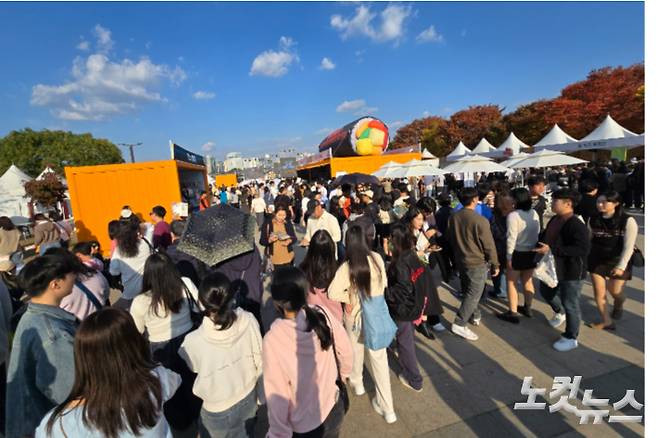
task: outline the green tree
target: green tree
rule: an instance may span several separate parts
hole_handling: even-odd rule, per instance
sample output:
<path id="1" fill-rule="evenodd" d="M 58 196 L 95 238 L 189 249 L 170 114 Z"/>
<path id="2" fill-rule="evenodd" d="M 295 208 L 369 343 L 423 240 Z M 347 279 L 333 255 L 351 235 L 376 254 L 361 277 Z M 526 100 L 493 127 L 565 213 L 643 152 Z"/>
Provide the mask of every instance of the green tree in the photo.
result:
<path id="1" fill-rule="evenodd" d="M 37 131 L 27 128 L 23 130 L 10 132 L 7 136 L 0 138 L 0 175 L 13 163 L 31 176 L 37 176 L 48 164 L 61 176 L 64 166 L 75 166 L 117 163 L 124 162 L 121 153 L 117 146 L 107 140 L 94 138 L 90 133 L 76 134 L 69 131 L 53 131 L 47 130 Z"/>

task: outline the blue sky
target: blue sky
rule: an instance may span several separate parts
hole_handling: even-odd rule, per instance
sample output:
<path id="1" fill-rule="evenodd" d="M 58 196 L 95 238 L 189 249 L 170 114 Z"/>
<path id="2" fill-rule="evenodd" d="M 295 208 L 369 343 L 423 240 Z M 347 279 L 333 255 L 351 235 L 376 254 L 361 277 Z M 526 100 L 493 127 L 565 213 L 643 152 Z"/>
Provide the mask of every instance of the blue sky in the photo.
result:
<path id="1" fill-rule="evenodd" d="M 510 109 L 539 98 L 556 96 L 567 83 L 583 79 L 590 70 L 609 65 L 627 65 L 644 60 L 644 4 L 638 3 L 249 3 L 0 3 L 0 51 L 5 59 L 0 74 L 0 135 L 25 127 L 83 131 L 116 142 L 144 142 L 136 151 L 138 161 L 169 158 L 168 139 L 200 153 L 209 152 L 222 160 L 227 152 L 240 151 L 246 156 L 274 152 L 285 146 L 313 152 L 326 133 L 368 112 L 395 128 L 427 113 L 446 116 L 469 105 L 495 103 Z"/>

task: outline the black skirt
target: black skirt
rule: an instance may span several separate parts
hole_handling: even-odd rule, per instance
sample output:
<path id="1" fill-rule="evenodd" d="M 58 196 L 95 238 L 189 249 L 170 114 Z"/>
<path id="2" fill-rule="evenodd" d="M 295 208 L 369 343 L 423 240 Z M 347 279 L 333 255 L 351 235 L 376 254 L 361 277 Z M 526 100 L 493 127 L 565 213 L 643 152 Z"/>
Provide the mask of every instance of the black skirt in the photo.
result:
<path id="1" fill-rule="evenodd" d="M 588 271 L 606 278 L 624 280 L 626 281 L 632 279 L 632 267 L 630 261 L 621 276 L 612 276 L 611 273 L 616 267 L 619 259 L 604 259 L 593 253 L 590 253 L 588 260 Z"/>
<path id="2" fill-rule="evenodd" d="M 538 253 L 531 251 L 517 251 L 515 250 L 512 255 L 512 267 L 515 271 L 519 271 L 535 269 L 537 266 L 538 261 L 537 260 Z"/>

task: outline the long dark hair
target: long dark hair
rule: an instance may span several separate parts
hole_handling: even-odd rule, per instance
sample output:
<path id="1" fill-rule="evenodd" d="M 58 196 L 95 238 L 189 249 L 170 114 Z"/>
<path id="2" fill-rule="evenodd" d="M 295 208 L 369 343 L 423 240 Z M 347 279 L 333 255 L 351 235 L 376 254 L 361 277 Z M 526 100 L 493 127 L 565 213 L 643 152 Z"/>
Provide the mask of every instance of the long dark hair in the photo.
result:
<path id="1" fill-rule="evenodd" d="M 346 258 L 349 268 L 350 284 L 357 289 L 357 291 L 365 293 L 366 296 L 370 296 L 371 290 L 370 286 L 371 278 L 370 265 L 368 261 L 371 251 L 369 246 L 366 240 L 363 228 L 359 225 L 354 225 L 347 230 L 345 237 Z"/>
<path id="2" fill-rule="evenodd" d="M 129 313 L 120 309 L 106 307 L 95 312 L 83 320 L 76 333 L 74 347 L 75 377 L 72 390 L 67 398 L 55 408 L 47 424 L 47 433 L 52 434 L 53 427 L 57 419 L 68 413 L 68 406 L 77 401 L 81 401 L 83 423 L 101 432 L 103 436 L 114 438 L 124 431 L 137 435 L 144 429 L 154 428 L 159 418 L 163 401 L 160 380 L 152 372 L 158 365 L 151 360 L 150 350 L 146 340 L 137 330 Z"/>
<path id="3" fill-rule="evenodd" d="M 278 308 L 283 311 L 292 312 L 298 312 L 303 309 L 305 313 L 307 321 L 307 332 L 314 331 L 318 337 L 323 350 L 327 350 L 333 345 L 333 340 L 329 326 L 325 316 L 323 312 L 307 305 L 306 298 L 306 292 L 308 289 L 308 283 L 304 273 L 298 268 L 291 266 L 281 267 L 274 271 L 271 288 L 272 294 L 272 298 Z"/>
<path id="4" fill-rule="evenodd" d="M 132 221 L 127 220 L 123 221 L 120 221 L 118 233 L 116 236 L 118 249 L 121 255 L 128 257 L 133 257 L 137 256 L 139 249 L 139 243 L 140 239 L 139 234 L 139 225 L 137 225 Z"/>
<path id="5" fill-rule="evenodd" d="M 155 253 L 148 257 L 145 264 L 142 286 L 142 293 L 150 291 L 152 298 L 150 307 L 152 312 L 157 316 L 160 305 L 164 308 L 164 316 L 168 316 L 169 312 L 176 313 L 180 311 L 183 302 L 184 290 L 186 286 L 181 277 L 176 266 L 168 255 L 164 253 Z"/>
<path id="6" fill-rule="evenodd" d="M 338 266 L 336 258 L 336 246 L 330 234 L 325 230 L 318 230 L 312 237 L 306 256 L 299 266 L 299 267 L 305 274 L 311 286 L 320 289 L 326 289 L 333 279 L 337 270 Z"/>
<path id="7" fill-rule="evenodd" d="M 391 259 L 391 266 L 395 264 L 401 255 L 406 252 L 414 249 L 416 244 L 415 241 L 416 240 L 409 227 L 401 223 L 397 223 L 391 226 L 390 233 Z"/>
<path id="8" fill-rule="evenodd" d="M 9 231 L 16 229 L 15 225 L 13 223 L 9 217 L 5 216 L 0 216 L 0 228 Z"/>
<path id="9" fill-rule="evenodd" d="M 221 330 L 225 330 L 231 327 L 238 317 L 234 310 L 236 290 L 232 288 L 230 280 L 223 274 L 219 272 L 213 272 L 204 278 L 200 285 L 199 292 L 199 300 L 205 309 L 204 314 Z"/>
<path id="10" fill-rule="evenodd" d="M 402 219 L 402 222 L 408 226 L 411 231 L 413 231 L 412 228 L 412 223 L 415 218 L 419 215 L 422 215 L 424 220 L 424 215 L 422 210 L 416 206 L 410 206 L 409 208 Z"/>

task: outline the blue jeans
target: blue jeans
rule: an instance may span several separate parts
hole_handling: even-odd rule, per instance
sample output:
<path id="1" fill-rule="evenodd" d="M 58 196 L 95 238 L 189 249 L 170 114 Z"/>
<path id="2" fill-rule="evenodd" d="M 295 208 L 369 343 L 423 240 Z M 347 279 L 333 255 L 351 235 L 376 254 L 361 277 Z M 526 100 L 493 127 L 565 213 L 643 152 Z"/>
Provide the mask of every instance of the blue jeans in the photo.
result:
<path id="1" fill-rule="evenodd" d="M 61 247 L 61 243 L 58 241 L 54 241 L 56 242 L 51 242 L 39 245 L 39 256 L 43 256 L 46 251 L 51 248 L 60 247 Z"/>
<path id="2" fill-rule="evenodd" d="M 461 291 L 463 295 L 462 302 L 453 323 L 464 328 L 472 318 L 480 318 L 479 302 L 484 290 L 488 271 L 488 266 L 484 264 L 480 266 L 470 267 L 462 267 L 459 271 L 460 275 Z"/>
<path id="3" fill-rule="evenodd" d="M 240 438 L 253 436 L 256 421 L 257 405 L 257 399 L 256 388 L 254 388 L 246 397 L 228 409 L 222 412 L 209 412 L 202 407 L 200 417 L 200 438 Z"/>
<path id="4" fill-rule="evenodd" d="M 560 281 L 556 288 L 551 288 L 542 282 L 540 282 L 540 292 L 542 296 L 555 312 L 566 314 L 566 328 L 563 337 L 572 339 L 576 339 L 579 333 L 579 329 L 581 317 L 580 302 L 580 296 L 583 284 L 583 280 L 573 280 L 571 281 Z"/>

